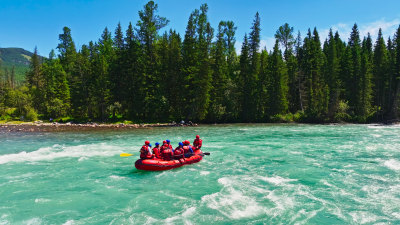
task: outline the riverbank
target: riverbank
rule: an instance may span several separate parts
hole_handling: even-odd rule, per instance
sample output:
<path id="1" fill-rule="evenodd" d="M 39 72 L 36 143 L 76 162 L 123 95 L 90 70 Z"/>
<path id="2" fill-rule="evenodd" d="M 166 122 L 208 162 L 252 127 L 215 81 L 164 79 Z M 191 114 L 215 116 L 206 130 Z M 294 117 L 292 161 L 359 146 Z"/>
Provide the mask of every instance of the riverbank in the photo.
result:
<path id="1" fill-rule="evenodd" d="M 117 124 L 91 123 L 80 124 L 72 123 L 58 123 L 56 122 L 52 123 L 48 123 L 38 121 L 34 122 L 12 122 L 0 123 L 0 132 L 52 132 L 75 131 L 84 131 L 107 130 L 113 130 L 132 129 L 143 128 L 164 127 L 187 126 L 198 126 L 194 123 L 176 124 L 178 123 L 166 123 L 144 124 L 129 124 L 121 123 Z"/>

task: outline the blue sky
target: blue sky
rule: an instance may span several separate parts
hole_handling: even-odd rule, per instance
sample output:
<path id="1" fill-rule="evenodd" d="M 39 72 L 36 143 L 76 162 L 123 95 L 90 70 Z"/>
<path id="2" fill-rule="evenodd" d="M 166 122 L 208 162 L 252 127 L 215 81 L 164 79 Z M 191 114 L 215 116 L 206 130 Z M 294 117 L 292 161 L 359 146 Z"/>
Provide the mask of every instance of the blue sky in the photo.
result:
<path id="1" fill-rule="evenodd" d="M 355 22 L 359 25 L 361 36 L 369 32 L 375 37 L 380 26 L 383 30 L 385 39 L 394 32 L 400 23 L 400 0 L 388 0 L 381 2 L 369 0 L 288 0 L 284 1 L 256 0 L 241 1 L 237 0 L 206 0 L 202 1 L 188 0 L 158 0 L 159 15 L 167 17 L 170 21 L 167 29 L 176 29 L 183 37 L 189 14 L 203 3 L 209 4 L 209 20 L 215 29 L 221 20 L 233 20 L 238 28 L 236 35 L 237 43 L 236 47 L 239 49 L 245 33 L 249 32 L 256 11 L 260 12 L 262 44 L 270 50 L 274 41 L 273 36 L 278 27 L 286 22 L 301 32 L 303 38 L 308 28 L 316 27 L 320 33 L 321 39 L 325 39 L 327 33 L 330 27 L 338 31 L 343 39 L 347 40 L 352 26 Z M 21 47 L 32 51 L 36 45 L 40 54 L 47 56 L 51 49 L 55 49 L 59 41 L 58 36 L 62 31 L 63 26 L 71 27 L 73 38 L 78 47 L 92 40 L 97 41 L 106 26 L 113 31 L 119 21 L 125 31 L 130 21 L 135 25 L 138 19 L 138 13 L 148 1 L 141 0 L 22 0 L 0 0 L 0 47 Z"/>

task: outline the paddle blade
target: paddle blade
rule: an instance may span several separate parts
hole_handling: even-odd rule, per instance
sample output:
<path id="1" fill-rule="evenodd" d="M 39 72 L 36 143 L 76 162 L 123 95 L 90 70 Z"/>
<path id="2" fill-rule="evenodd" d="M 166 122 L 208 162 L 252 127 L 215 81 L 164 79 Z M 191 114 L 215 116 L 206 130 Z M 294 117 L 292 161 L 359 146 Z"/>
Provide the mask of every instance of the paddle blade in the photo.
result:
<path id="1" fill-rule="evenodd" d="M 126 153 L 122 153 L 121 152 L 120 157 L 128 157 L 134 155 L 132 154 Z"/>
<path id="2" fill-rule="evenodd" d="M 208 152 L 203 152 L 204 155 L 210 155 L 210 153 Z"/>

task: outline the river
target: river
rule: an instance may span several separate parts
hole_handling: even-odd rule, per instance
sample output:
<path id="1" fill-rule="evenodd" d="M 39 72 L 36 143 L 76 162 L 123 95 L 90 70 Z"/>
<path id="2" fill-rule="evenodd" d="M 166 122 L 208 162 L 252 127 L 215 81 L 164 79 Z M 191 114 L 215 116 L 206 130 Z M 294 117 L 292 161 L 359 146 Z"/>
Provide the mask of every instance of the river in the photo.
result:
<path id="1" fill-rule="evenodd" d="M 0 224 L 362 224 L 383 223 L 400 224 L 400 126 L 362 125 L 244 124 L 232 125 L 228 124 L 191 127 L 153 128 L 122 131 L 35 133 L 0 133 Z M 154 142 L 170 139 L 174 147 L 185 138 L 192 142 L 197 133 L 203 140 L 203 151 L 211 153 L 200 162 L 169 171 L 157 172 L 138 171 L 133 167 L 139 150 L 145 139 Z M 119 153 L 134 153 L 134 156 L 121 158 Z"/>

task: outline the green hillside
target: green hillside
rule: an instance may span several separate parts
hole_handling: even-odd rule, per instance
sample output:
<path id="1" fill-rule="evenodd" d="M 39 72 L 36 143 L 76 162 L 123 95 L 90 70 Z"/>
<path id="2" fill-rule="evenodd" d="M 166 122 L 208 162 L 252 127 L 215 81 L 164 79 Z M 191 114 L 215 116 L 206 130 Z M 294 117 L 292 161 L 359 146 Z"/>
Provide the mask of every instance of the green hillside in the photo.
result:
<path id="1" fill-rule="evenodd" d="M 13 66 L 15 66 L 16 81 L 18 82 L 22 82 L 24 80 L 26 71 L 30 68 L 29 67 L 30 59 L 33 54 L 33 53 L 24 49 L 20 48 L 0 48 L 0 57 L 1 69 L 3 73 L 6 69 L 11 72 Z"/>

